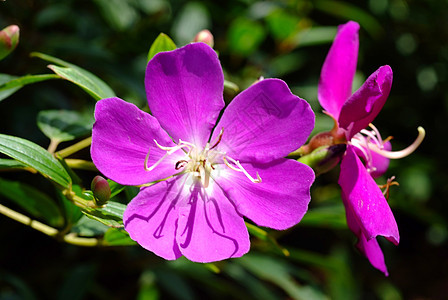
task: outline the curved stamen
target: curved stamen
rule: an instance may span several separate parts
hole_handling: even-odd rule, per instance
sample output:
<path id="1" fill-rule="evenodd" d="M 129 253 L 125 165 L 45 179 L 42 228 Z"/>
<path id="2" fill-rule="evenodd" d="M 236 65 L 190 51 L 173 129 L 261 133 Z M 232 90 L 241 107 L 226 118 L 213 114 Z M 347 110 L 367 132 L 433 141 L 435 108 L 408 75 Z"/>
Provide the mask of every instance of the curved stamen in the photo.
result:
<path id="1" fill-rule="evenodd" d="M 216 147 L 221 141 L 223 134 L 224 128 L 221 128 L 218 138 L 218 139 L 211 148 L 208 149 L 210 150 Z"/>
<path id="2" fill-rule="evenodd" d="M 151 150 L 150 148 L 145 158 L 144 165 L 144 170 L 149 172 L 150 171 L 151 171 L 161 163 L 169 154 L 168 152 L 163 156 L 155 163 L 152 166 L 148 167 L 148 162 L 150 151 Z"/>
<path id="3" fill-rule="evenodd" d="M 254 183 L 261 183 L 262 181 L 261 177 L 259 175 L 257 171 L 256 173 L 257 179 L 254 179 L 241 164 L 239 161 L 233 159 L 233 158 L 226 156 L 228 157 L 223 157 L 223 160 L 226 165 L 227 166 L 231 169 L 235 171 L 242 172 L 244 173 L 246 177 Z M 237 168 L 231 165 L 227 160 L 227 158 L 233 163 L 237 166 Z"/>
<path id="4" fill-rule="evenodd" d="M 392 159 L 397 159 L 405 157 L 409 155 L 418 148 L 418 147 L 422 142 L 425 136 L 425 131 L 422 127 L 418 127 L 418 132 L 419 132 L 418 136 L 414 142 L 411 145 L 404 149 L 399 151 L 389 151 L 381 149 L 377 146 L 374 144 L 369 144 L 369 149 L 387 158 Z"/>
<path id="5" fill-rule="evenodd" d="M 154 141 L 158 147 L 162 150 L 167 151 L 168 154 L 171 154 L 177 151 L 182 148 L 186 148 L 190 151 L 192 147 L 194 147 L 195 146 L 190 143 L 186 142 L 179 139 L 179 144 L 175 146 L 164 146 L 160 145 L 154 138 Z"/>
<path id="6" fill-rule="evenodd" d="M 373 130 L 374 134 L 378 137 L 379 141 L 382 141 L 382 138 L 380 133 L 378 129 L 371 123 L 369 123 L 369 127 Z"/>
<path id="7" fill-rule="evenodd" d="M 369 141 L 371 141 L 377 145 L 378 147 L 382 149 L 383 145 L 383 143 L 381 139 L 377 137 L 376 133 L 373 131 L 369 131 L 365 129 L 363 129 L 359 132 L 367 136 Z"/>
<path id="8" fill-rule="evenodd" d="M 179 140 L 179 144 L 175 146 L 164 146 L 160 145 L 154 138 L 155 145 L 162 150 L 166 151 L 166 153 L 156 162 L 151 166 L 149 168 L 148 163 L 149 157 L 151 149 L 150 147 L 149 150 L 146 156 L 145 155 L 144 166 L 144 170 L 149 172 L 150 171 L 151 171 L 159 165 L 164 159 L 177 151 L 181 149 L 186 148 L 190 151 L 192 146 L 195 147 L 192 144 Z M 177 167 L 177 163 L 175 167 L 176 168 Z"/>

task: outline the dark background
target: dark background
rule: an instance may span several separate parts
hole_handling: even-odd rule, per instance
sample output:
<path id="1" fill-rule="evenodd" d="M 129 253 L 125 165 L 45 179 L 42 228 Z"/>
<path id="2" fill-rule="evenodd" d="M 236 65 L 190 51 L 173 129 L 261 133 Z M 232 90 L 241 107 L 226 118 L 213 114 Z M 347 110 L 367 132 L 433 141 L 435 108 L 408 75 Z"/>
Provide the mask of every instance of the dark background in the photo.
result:
<path id="1" fill-rule="evenodd" d="M 68 0 L 60 1 L 8 0 L 0 3 L 0 28 L 16 23 L 20 28 L 20 43 L 16 50 L 0 63 L 0 72 L 15 75 L 50 73 L 44 61 L 28 56 L 33 51 L 43 52 L 73 63 L 94 73 L 110 85 L 118 96 L 144 107 L 145 97 L 143 81 L 148 49 L 161 31 L 170 35 L 179 47 L 190 41 L 198 30 L 208 27 L 215 36 L 215 48 L 218 52 L 227 78 L 245 88 L 259 76 L 283 78 L 295 93 L 310 102 L 318 116 L 316 127 L 328 129 L 332 122 L 322 115 L 316 97 L 316 88 L 321 67 L 337 25 L 352 19 L 360 23 L 360 50 L 356 86 L 360 85 L 367 76 L 382 65 L 389 64 L 395 73 L 390 97 L 375 123 L 384 136 L 393 135 L 394 150 L 404 148 L 415 139 L 417 126 L 424 126 L 428 135 L 419 149 L 409 157 L 391 163 L 387 176 L 395 175 L 401 186 L 392 188 L 389 200 L 400 230 L 401 240 L 398 247 L 381 240 L 390 275 L 387 279 L 353 248 L 355 238 L 344 225 L 305 222 L 286 232 L 274 233 L 279 243 L 293 254 L 289 259 L 265 249 L 262 243 L 252 236 L 252 250 L 246 259 L 216 263 L 221 273 L 213 273 L 209 267 L 185 261 L 167 262 L 137 247 L 85 248 L 64 244 L 0 215 L 0 299 L 158 299 L 193 299 L 201 296 L 226 299 L 324 299 L 323 294 L 332 299 L 446 299 L 448 294 L 447 193 L 446 125 L 448 113 L 448 2 L 435 0 L 307 1 L 263 1 L 241 0 L 222 1 Z M 36 114 L 43 109 L 63 109 L 93 112 L 94 101 L 83 91 L 70 83 L 58 80 L 39 83 L 25 87 L 0 103 L 0 132 L 25 138 L 46 147 L 49 141 L 36 126 Z M 338 169 L 319 177 L 313 187 L 312 208 L 340 201 L 337 183 Z M 25 180 L 45 187 L 45 181 L 32 174 L 0 173 L 3 178 Z M 302 33 L 310 29 L 328 29 L 312 32 L 307 40 Z M 81 177 L 90 178 L 96 174 L 81 172 Z"/>

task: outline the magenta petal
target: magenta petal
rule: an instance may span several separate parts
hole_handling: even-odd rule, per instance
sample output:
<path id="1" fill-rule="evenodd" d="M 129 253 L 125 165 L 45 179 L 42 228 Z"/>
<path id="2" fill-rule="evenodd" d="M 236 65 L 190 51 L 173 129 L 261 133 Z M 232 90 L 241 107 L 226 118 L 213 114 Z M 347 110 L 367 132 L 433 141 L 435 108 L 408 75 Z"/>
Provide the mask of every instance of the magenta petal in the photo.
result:
<path id="1" fill-rule="evenodd" d="M 242 173 L 231 170 L 227 166 L 223 166 L 218 171 L 220 175 L 217 179 L 217 183 L 225 192 L 236 205 L 238 212 L 252 220 L 258 225 L 281 230 L 291 227 L 299 222 L 307 211 L 310 200 L 310 187 L 314 180 L 314 173 L 311 168 L 294 160 L 286 159 L 281 159 L 267 164 L 252 164 L 246 163 L 242 164 L 249 174 L 256 178 L 257 171 L 263 181 L 260 183 L 253 183 Z"/>
<path id="2" fill-rule="evenodd" d="M 149 106 L 153 115 L 157 118 L 161 125 L 171 136 L 176 142 L 181 139 L 194 144 L 199 147 L 204 146 L 210 137 L 210 133 L 215 124 L 221 110 L 224 106 L 223 95 L 223 73 L 216 52 L 204 43 L 193 43 L 173 51 L 159 53 L 149 62 L 146 71 L 145 84 Z"/>
<path id="3" fill-rule="evenodd" d="M 183 255 L 192 261 L 199 262 L 208 262 L 217 261 L 233 257 L 239 257 L 248 252 L 250 245 L 248 232 L 243 217 L 239 215 L 229 199 L 225 196 L 220 188 L 212 183 L 213 188 L 201 189 L 199 182 L 194 188 L 190 188 L 191 192 L 190 198 L 188 202 L 185 206 L 179 208 L 180 214 L 177 235 L 178 244 Z"/>
<path id="4" fill-rule="evenodd" d="M 125 226 L 125 230 L 129 233 L 131 238 L 137 242 L 146 249 L 153 252 L 157 255 L 169 260 L 173 260 L 178 258 L 182 255 L 178 247 L 175 239 L 178 216 L 179 213 L 177 207 L 179 201 L 180 193 L 175 181 L 168 182 L 164 181 L 150 187 L 142 188 L 140 192 L 128 205 L 124 213 L 123 220 Z"/>
<path id="5" fill-rule="evenodd" d="M 358 221 L 353 212 L 350 206 L 347 205 L 346 199 L 344 199 L 344 203 L 346 207 L 346 213 L 347 221 L 348 225 L 351 230 L 358 238 L 357 248 L 366 256 L 371 264 L 376 268 L 385 274 L 385 276 L 388 276 L 387 266 L 386 266 L 383 253 L 380 247 L 376 238 L 374 238 L 367 240 L 360 227 L 358 224 Z"/>
<path id="6" fill-rule="evenodd" d="M 356 133 L 365 128 L 373 121 L 380 111 L 385 103 L 391 89 L 393 75 L 391 67 L 387 65 L 380 67 L 376 72 L 372 73 L 362 86 L 346 101 L 341 110 L 339 118 L 339 126 L 347 130 L 346 137 L 349 141 Z"/>
<path id="7" fill-rule="evenodd" d="M 356 69 L 359 44 L 358 34 L 359 24 L 350 20 L 349 22 L 343 25 L 339 26 L 338 31 L 328 54 L 322 67 L 318 89 L 318 98 L 322 107 L 336 119 L 338 119 L 341 108 L 345 101 L 349 98 L 352 93 L 352 83 Z"/>
<path id="8" fill-rule="evenodd" d="M 107 177 L 121 184 L 130 185 L 138 185 L 150 182 L 170 176 L 177 172 L 174 167 L 179 158 L 180 153 L 175 153 L 163 161 L 157 168 L 150 172 L 145 171 L 144 166 L 145 157 L 151 148 L 148 165 L 152 165 L 163 156 L 166 152 L 156 146 L 154 139 L 160 144 L 164 146 L 173 146 L 175 145 L 167 134 L 160 126 L 158 122 L 155 118 L 139 109 L 134 105 L 117 98 L 108 98 L 100 101 L 96 104 L 95 113 L 95 122 L 92 133 L 91 157 L 97 168 Z"/>
<path id="9" fill-rule="evenodd" d="M 306 101 L 292 94 L 285 82 L 278 79 L 265 79 L 253 85 L 235 97 L 226 109 L 213 134 L 211 141 L 215 141 L 221 129 L 223 129 L 222 141 L 219 145 L 219 150 L 227 153 L 227 155 L 242 162 L 254 161 L 263 162 L 268 162 L 285 156 L 297 149 L 306 141 L 314 126 L 314 114 Z"/>
<path id="10" fill-rule="evenodd" d="M 353 212 L 353 217 L 355 218 L 367 240 L 369 241 L 379 235 L 383 236 L 395 244 L 399 244 L 399 234 L 397 224 L 390 208 L 385 198 L 380 189 L 366 169 L 361 161 L 356 154 L 352 146 L 348 146 L 346 153 L 342 160 L 339 180 L 339 184 L 342 189 L 342 196 L 345 200 L 346 204 Z"/>

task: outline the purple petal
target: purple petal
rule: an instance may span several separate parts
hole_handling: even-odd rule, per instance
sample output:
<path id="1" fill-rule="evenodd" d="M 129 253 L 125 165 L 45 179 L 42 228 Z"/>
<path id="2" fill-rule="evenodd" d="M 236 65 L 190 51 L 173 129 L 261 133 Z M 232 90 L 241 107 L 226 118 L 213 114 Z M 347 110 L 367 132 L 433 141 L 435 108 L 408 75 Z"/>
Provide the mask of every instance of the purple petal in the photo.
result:
<path id="1" fill-rule="evenodd" d="M 349 22 L 338 27 L 338 32 L 322 67 L 318 89 L 318 98 L 322 107 L 336 119 L 338 119 L 341 108 L 345 101 L 349 98 L 352 93 L 352 83 L 356 69 L 359 44 L 358 34 L 359 28 L 359 24 L 350 20 Z"/>
<path id="2" fill-rule="evenodd" d="M 179 212 L 177 207 L 180 196 L 180 190 L 175 180 L 168 182 L 160 182 L 150 187 L 142 188 L 140 192 L 128 205 L 124 213 L 123 220 L 125 226 L 125 230 L 129 233 L 131 238 L 137 242 L 144 248 L 155 253 L 157 255 L 169 260 L 173 260 L 178 258 L 182 255 L 175 240 L 176 231 Z"/>
<path id="3" fill-rule="evenodd" d="M 181 139 L 194 144 L 199 147 L 204 146 L 210 137 L 210 133 L 215 124 L 221 110 L 224 106 L 223 95 L 223 73 L 217 56 L 213 49 L 202 43 L 194 43 L 173 51 L 159 53 L 149 62 L 146 71 L 145 84 L 149 106 L 153 115 L 157 118 L 161 125 L 171 136 L 175 141 Z"/>
<path id="4" fill-rule="evenodd" d="M 212 183 L 213 186 L 203 190 L 198 183 L 191 189 L 191 194 L 187 205 L 179 208 L 180 214 L 177 235 L 178 244 L 183 255 L 192 261 L 199 262 L 208 262 L 217 261 L 233 257 L 239 257 L 247 253 L 250 247 L 249 237 L 243 217 L 237 213 L 235 208 L 219 187 Z"/>
<path id="5" fill-rule="evenodd" d="M 383 236 L 395 244 L 399 244 L 399 234 L 396 222 L 391 210 L 385 198 L 380 189 L 366 169 L 362 162 L 355 153 L 353 146 L 348 145 L 346 153 L 342 160 L 339 183 L 342 189 L 342 196 L 345 200 L 346 204 L 353 212 L 353 216 L 360 227 L 368 242 L 369 241 L 379 235 Z"/>
<path id="6" fill-rule="evenodd" d="M 236 205 L 238 212 L 254 221 L 258 225 L 281 230 L 286 229 L 298 223 L 306 212 L 310 201 L 310 187 L 314 180 L 314 173 L 311 168 L 296 161 L 288 159 L 281 159 L 267 164 L 256 164 L 244 163 L 242 165 L 251 176 L 256 177 L 257 171 L 263 181 L 260 183 L 252 183 L 243 173 L 234 171 L 224 165 L 218 170 L 219 176 L 216 180 L 219 185 Z"/>
<path id="7" fill-rule="evenodd" d="M 389 166 L 390 160 L 390 159 L 370 150 L 366 149 L 363 147 L 367 153 L 370 151 L 371 158 L 371 166 L 375 168 L 375 171 L 370 172 L 370 174 L 373 178 L 377 178 L 383 175 L 387 170 Z M 362 151 L 358 150 L 360 149 L 355 148 L 355 151 L 357 155 L 366 161 L 366 158 Z M 385 150 L 390 151 L 392 148 L 391 144 L 388 140 L 383 146 Z"/>
<path id="8" fill-rule="evenodd" d="M 387 65 L 380 67 L 376 72 L 372 73 L 362 86 L 346 101 L 341 110 L 339 118 L 339 126 L 347 130 L 346 137 L 348 141 L 357 133 L 368 126 L 368 124 L 372 122 L 379 113 L 387 99 L 391 88 L 393 76 L 392 69 Z"/>
<path id="9" fill-rule="evenodd" d="M 242 162 L 254 161 L 263 162 L 268 162 L 285 156 L 297 149 L 305 142 L 314 126 L 314 114 L 306 101 L 292 94 L 285 82 L 278 79 L 265 79 L 253 85 L 241 93 L 229 104 L 215 130 L 211 142 L 217 140 L 220 130 L 224 129 L 221 143 L 217 147 L 229 156 Z"/>
<path id="10" fill-rule="evenodd" d="M 156 146 L 154 139 L 163 146 L 175 146 L 172 140 L 160 126 L 155 118 L 139 109 L 134 105 L 117 98 L 108 98 L 100 101 L 96 104 L 95 113 L 96 122 L 93 126 L 91 152 L 92 159 L 97 168 L 107 177 L 121 184 L 128 185 L 138 185 L 150 182 L 173 175 L 176 171 L 175 164 L 180 158 L 181 153 L 173 153 L 151 172 L 145 171 L 144 167 L 145 157 L 150 149 L 148 165 L 152 165 L 162 157 L 166 152 Z"/>
<path id="11" fill-rule="evenodd" d="M 380 247 L 376 238 L 374 238 L 367 240 L 361 229 L 359 225 L 356 217 L 353 211 L 350 206 L 346 204 L 347 199 L 344 199 L 344 203 L 346 207 L 346 211 L 347 223 L 351 230 L 358 238 L 357 248 L 367 257 L 369 261 L 374 267 L 382 272 L 387 276 L 388 276 L 387 268 L 385 262 L 383 253 Z"/>

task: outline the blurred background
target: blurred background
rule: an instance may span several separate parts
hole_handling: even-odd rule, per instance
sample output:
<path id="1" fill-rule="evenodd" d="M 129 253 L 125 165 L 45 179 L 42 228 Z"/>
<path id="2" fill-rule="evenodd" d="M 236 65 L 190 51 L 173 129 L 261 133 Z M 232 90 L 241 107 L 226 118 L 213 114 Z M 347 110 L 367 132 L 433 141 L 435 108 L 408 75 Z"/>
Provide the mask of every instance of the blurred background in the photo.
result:
<path id="1" fill-rule="evenodd" d="M 339 171 L 335 169 L 319 177 L 313 187 L 310 212 L 299 225 L 287 231 L 270 233 L 279 245 L 251 236 L 252 251 L 242 258 L 204 265 L 192 263 L 184 259 L 168 262 L 137 246 L 85 248 L 61 243 L 0 214 L 0 299 L 222 299 L 448 299 L 448 203 L 447 142 L 448 94 L 448 2 L 439 0 L 379 0 L 361 1 L 301 0 L 267 1 L 245 0 L 209 1 L 125 0 L 7 0 L 0 2 L 0 29 L 15 23 L 20 27 L 20 42 L 15 51 L 0 63 L 0 73 L 16 75 L 51 73 L 44 61 L 29 56 L 34 51 L 45 53 L 75 64 L 92 72 L 109 84 L 119 97 L 143 107 L 146 101 L 143 81 L 148 49 L 161 31 L 168 34 L 179 47 L 189 42 L 202 29 L 209 29 L 215 37 L 215 45 L 227 78 L 244 89 L 260 76 L 281 78 L 286 81 L 294 93 L 310 102 L 317 115 L 316 132 L 332 128 L 332 121 L 322 113 L 317 101 L 317 84 L 321 67 L 338 25 L 353 20 L 360 23 L 360 52 L 354 90 L 381 65 L 390 65 L 395 73 L 392 91 L 375 124 L 384 136 L 392 135 L 394 149 L 403 149 L 415 139 L 418 126 L 424 126 L 428 135 L 415 154 L 392 163 L 385 176 L 395 175 L 400 186 L 391 188 L 389 201 L 399 226 L 401 238 L 399 247 L 380 239 L 390 274 L 388 278 L 371 266 L 354 248 L 355 236 L 347 229 L 337 181 Z M 0 132 L 28 139 L 46 148 L 50 142 L 35 124 L 38 111 L 52 109 L 73 110 L 91 115 L 95 103 L 85 92 L 69 82 L 57 80 L 28 85 L 0 103 Z M 0 177 L 31 181 L 39 187 L 38 175 L 1 172 Z M 94 172 L 82 171 L 79 175 L 88 182 L 95 176 Z M 8 206 L 8 200 L 0 195 L 0 202 Z M 288 258 L 282 253 L 282 247 L 289 251 Z M 82 154 L 88 159 L 88 151 Z"/>

